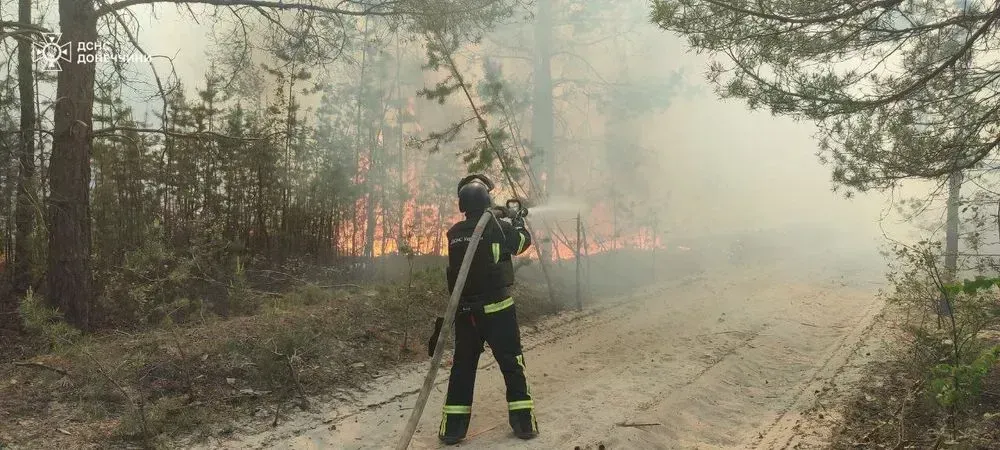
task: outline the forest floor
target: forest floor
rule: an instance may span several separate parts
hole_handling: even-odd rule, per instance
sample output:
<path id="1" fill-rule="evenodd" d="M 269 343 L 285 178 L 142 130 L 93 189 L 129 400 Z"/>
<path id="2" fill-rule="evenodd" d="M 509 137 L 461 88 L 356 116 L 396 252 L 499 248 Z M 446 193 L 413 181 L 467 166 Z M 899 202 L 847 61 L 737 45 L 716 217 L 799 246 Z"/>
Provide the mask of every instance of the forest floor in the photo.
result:
<path id="1" fill-rule="evenodd" d="M 225 436 L 243 428 L 279 424 L 298 411 L 308 410 L 354 393 L 382 372 L 403 363 L 426 360 L 426 343 L 435 317 L 447 302 L 443 271 L 430 271 L 417 276 L 411 285 L 374 283 L 337 291 L 307 286 L 266 301 L 254 315 L 226 319 L 207 317 L 194 323 L 133 332 L 117 331 L 88 337 L 45 354 L 35 355 L 6 348 L 0 368 L 0 448 L 122 448 L 149 447 L 174 448 L 176 438 L 200 440 L 210 436 Z M 560 309 L 537 285 L 518 288 L 519 310 L 526 325 Z"/>
<path id="2" fill-rule="evenodd" d="M 754 264 L 663 282 L 628 295 L 596 301 L 582 312 L 565 312 L 524 330 L 525 353 L 529 382 L 536 401 L 541 436 L 529 442 L 512 437 L 507 423 L 502 378 L 487 352 L 482 360 L 470 436 L 461 448 L 809 448 L 826 446 L 836 426 L 837 415 L 826 413 L 845 392 L 831 397 L 828 392 L 851 388 L 851 380 L 859 379 L 874 347 L 880 345 L 872 327 L 884 306 L 875 293 L 884 281 L 878 271 L 851 261 L 819 260 L 813 256 L 809 265 L 796 257 L 766 265 Z M 211 448 L 331 448 L 352 449 L 393 447 L 411 411 L 427 364 L 419 362 L 381 373 L 376 383 L 356 392 L 354 398 L 331 402 L 273 428 L 211 438 L 200 445 Z M 410 448 L 438 448 L 436 436 L 448 367 L 441 371 Z"/>
<path id="3" fill-rule="evenodd" d="M 885 307 L 878 290 L 885 287 L 883 262 L 861 255 L 814 249 L 800 254 L 760 255 L 740 263 L 663 257 L 676 262 L 649 285 L 626 278 L 648 264 L 626 255 L 631 270 L 604 275 L 618 284 L 594 286 L 583 311 L 567 310 L 572 295 L 549 300 L 538 277 L 520 277 L 517 298 L 529 378 L 542 434 L 534 441 L 519 441 L 509 434 L 501 376 L 487 350 L 481 361 L 472 427 L 463 448 L 770 448 L 896 448 L 902 440 L 949 447 L 934 431 L 935 418 L 909 390 L 922 377 L 922 368 L 908 367 L 895 311 Z M 254 315 L 134 333 L 117 332 L 91 338 L 44 355 L 22 357 L 0 365 L 0 448 L 206 448 L 247 449 L 392 448 L 410 414 L 427 367 L 426 342 L 433 317 L 445 306 L 439 272 L 419 275 L 411 286 L 377 283 L 344 291 L 303 289 L 275 299 Z M 439 448 L 436 434 L 450 361 L 448 354 L 410 448 Z M 1000 373 L 994 373 L 969 428 L 988 443 L 1000 428 L 1000 394 Z"/>

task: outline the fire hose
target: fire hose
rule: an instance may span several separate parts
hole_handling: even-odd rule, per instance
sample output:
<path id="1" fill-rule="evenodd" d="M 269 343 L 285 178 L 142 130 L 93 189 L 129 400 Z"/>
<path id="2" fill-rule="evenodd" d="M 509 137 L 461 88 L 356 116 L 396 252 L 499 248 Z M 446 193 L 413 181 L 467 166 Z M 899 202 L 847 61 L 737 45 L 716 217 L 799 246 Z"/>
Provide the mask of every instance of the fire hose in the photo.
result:
<path id="1" fill-rule="evenodd" d="M 452 327 L 459 302 L 474 255 L 486 225 L 493 216 L 493 212 L 486 212 L 478 221 L 465 254 L 448 304 L 444 315 L 445 323 L 441 330 L 435 345 L 430 367 L 425 377 L 424 382 L 411 415 L 396 447 L 397 450 L 406 450 L 411 440 L 428 399 L 443 355 L 444 344 Z"/>
<path id="2" fill-rule="evenodd" d="M 462 261 L 459 272 L 444 314 L 444 321 L 436 340 L 430 366 L 410 417 L 396 447 L 397 450 L 406 450 L 409 445 L 430 395 L 443 354 L 444 345 L 452 328 L 459 303 L 474 256 L 485 228 L 490 219 L 499 217 L 517 217 L 524 218 L 527 214 L 527 209 L 522 207 L 518 200 L 509 200 L 506 208 L 500 207 L 488 210 L 481 217 L 477 223 Z"/>

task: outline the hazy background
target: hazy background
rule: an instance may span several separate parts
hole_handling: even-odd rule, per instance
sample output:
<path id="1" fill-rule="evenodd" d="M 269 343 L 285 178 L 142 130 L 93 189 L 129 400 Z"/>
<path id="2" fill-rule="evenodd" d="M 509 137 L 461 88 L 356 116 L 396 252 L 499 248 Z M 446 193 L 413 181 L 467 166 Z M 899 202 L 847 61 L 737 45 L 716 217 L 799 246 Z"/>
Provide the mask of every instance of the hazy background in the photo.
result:
<path id="1" fill-rule="evenodd" d="M 718 100 L 702 76 L 708 58 L 689 53 L 682 40 L 644 22 L 635 27 L 627 51 L 634 53 L 627 61 L 629 72 L 665 77 L 679 69 L 684 73 L 684 88 L 665 111 L 649 114 L 634 123 L 642 145 L 656 150 L 656 178 L 644 177 L 653 191 L 669 192 L 669 211 L 663 211 L 667 225 L 676 236 L 768 230 L 797 224 L 810 224 L 856 235 L 859 241 L 877 245 L 884 230 L 900 240 L 912 237 L 911 228 L 886 209 L 890 208 L 889 195 L 876 193 L 848 199 L 831 191 L 830 172 L 819 163 L 813 125 L 773 116 L 764 111 L 750 112 L 742 102 Z M 136 10 L 141 26 L 139 34 L 149 53 L 172 56 L 177 76 L 192 90 L 208 71 L 213 29 L 218 24 L 193 22 L 188 15 L 166 6 L 152 14 L 150 9 Z M 622 70 L 620 58 L 596 46 L 585 56 L 602 77 L 612 78 Z M 589 118 L 575 117 L 584 128 L 600 129 L 601 117 Z M 646 2 L 634 1 L 632 15 L 645 16 Z M 504 75 L 518 76 L 516 63 L 505 63 Z M 907 188 L 907 195 L 923 193 L 927 187 L 917 186 Z M 420 71 L 415 63 L 406 70 Z"/>

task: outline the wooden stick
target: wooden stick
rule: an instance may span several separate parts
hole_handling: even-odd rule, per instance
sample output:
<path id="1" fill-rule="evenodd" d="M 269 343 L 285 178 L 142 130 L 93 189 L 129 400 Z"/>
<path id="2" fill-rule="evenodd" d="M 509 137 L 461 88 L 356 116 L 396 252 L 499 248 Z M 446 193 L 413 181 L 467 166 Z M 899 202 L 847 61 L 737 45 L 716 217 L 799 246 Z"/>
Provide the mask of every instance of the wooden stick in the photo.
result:
<path id="1" fill-rule="evenodd" d="M 589 242 L 587 238 L 586 229 L 585 225 L 581 221 L 580 225 L 581 229 L 581 235 L 583 242 L 582 249 L 586 258 L 586 266 L 585 273 L 588 299 L 589 299 L 592 291 L 591 276 L 591 262 L 588 248 L 589 246 Z"/>
<path id="2" fill-rule="evenodd" d="M 501 425 L 498 424 L 475 432 L 466 437 L 468 438 L 466 439 L 470 439 L 497 428 Z"/>
<path id="3" fill-rule="evenodd" d="M 454 323 L 454 319 L 465 283 L 471 266 L 472 261 L 486 225 L 493 216 L 492 212 L 486 211 L 477 223 L 462 262 L 453 291 L 444 315 L 445 323 L 438 337 L 430 367 L 425 377 L 424 382 L 413 410 L 396 447 L 397 450 L 407 450 L 419 421 L 435 380 L 438 368 L 443 355 L 444 343 L 447 339 Z"/>
<path id="4" fill-rule="evenodd" d="M 91 353 L 80 347 L 80 352 L 87 356 L 94 364 L 100 373 L 118 389 L 121 393 L 137 411 L 141 421 L 142 435 L 145 440 L 151 439 L 152 435 L 149 429 L 147 417 L 145 409 L 144 401 L 140 393 L 137 397 L 133 398 L 128 392 L 104 367 Z"/>
<path id="5" fill-rule="evenodd" d="M 582 231 L 581 222 L 581 216 L 579 211 L 576 217 L 576 250 L 575 254 L 576 276 L 576 297 L 577 309 L 582 312 L 583 306 L 581 295 L 581 243 L 582 245 L 581 238 Z"/>
<path id="6" fill-rule="evenodd" d="M 659 426 L 663 424 L 659 423 L 634 423 L 620 422 L 622 423 L 617 423 L 616 426 L 625 427 L 638 427 Z"/>
<path id="7" fill-rule="evenodd" d="M 60 374 L 64 376 L 69 376 L 69 374 L 66 370 L 46 365 L 41 363 L 35 362 L 13 362 L 14 366 L 23 367 L 32 367 L 52 371 Z"/>
<path id="8" fill-rule="evenodd" d="M 286 365 L 290 372 L 302 402 L 300 403 L 300 407 L 304 410 L 308 409 L 310 403 L 304 391 L 304 389 L 300 381 L 297 373 L 292 363 L 291 357 L 287 355 L 283 355 L 285 359 Z"/>

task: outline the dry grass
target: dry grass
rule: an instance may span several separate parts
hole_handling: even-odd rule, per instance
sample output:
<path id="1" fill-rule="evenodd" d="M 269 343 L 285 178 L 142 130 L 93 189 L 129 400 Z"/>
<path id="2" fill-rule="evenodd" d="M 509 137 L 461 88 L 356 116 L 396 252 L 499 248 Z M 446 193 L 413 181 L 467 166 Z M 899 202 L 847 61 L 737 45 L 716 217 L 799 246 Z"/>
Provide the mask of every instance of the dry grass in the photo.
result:
<path id="1" fill-rule="evenodd" d="M 888 358 L 872 361 L 864 368 L 865 376 L 850 398 L 844 399 L 844 420 L 834 431 L 831 447 L 837 449 L 883 449 L 926 448 L 996 449 L 1000 445 L 1000 368 L 994 368 L 985 380 L 983 392 L 975 402 L 959 412 L 955 418 L 954 428 L 950 427 L 948 415 L 928 392 L 928 363 L 920 355 L 925 352 L 915 348 L 915 342 L 902 339 L 903 333 L 897 333 L 901 337 L 888 343 Z"/>
<path id="2" fill-rule="evenodd" d="M 57 448 L 160 447 L 179 435 L 223 435 L 233 431 L 237 421 L 251 419 L 270 424 L 301 408 L 310 408 L 309 398 L 324 397 L 344 389 L 359 388 L 379 371 L 401 363 L 426 359 L 426 344 L 433 320 L 447 300 L 442 273 L 429 271 L 408 287 L 401 285 L 366 286 L 359 289 L 331 291 L 308 286 L 269 301 L 257 315 L 226 320 L 207 319 L 196 325 L 164 328 L 136 334 L 117 333 L 88 338 L 61 351 L 29 358 L 30 365 L 0 365 L 0 448 Z M 519 316 L 526 325 L 561 308 L 548 302 L 539 287 L 519 288 Z"/>
<path id="3" fill-rule="evenodd" d="M 448 297 L 441 268 L 418 271 L 409 286 L 405 277 L 374 276 L 372 283 L 332 290 L 306 284 L 280 296 L 265 296 L 254 315 L 226 319 L 205 317 L 183 326 L 168 325 L 132 334 L 119 331 L 98 336 L 85 336 L 81 341 L 39 356 L 39 340 L 5 340 L 4 357 L 33 365 L 0 364 L 0 448 L 104 448 L 169 447 L 171 442 L 230 434 L 249 422 L 269 426 L 302 408 L 315 408 L 323 399 L 338 398 L 362 387 L 382 370 L 404 363 L 426 359 L 426 344 L 435 317 L 443 310 Z M 681 258 L 662 256 L 655 273 L 634 270 L 653 262 L 636 260 L 644 255 L 607 254 L 594 257 L 583 288 L 589 300 L 626 292 L 664 277 L 683 276 L 699 266 Z M 550 273 L 557 287 L 555 302 L 550 299 L 537 263 L 518 271 L 517 299 L 519 321 L 524 327 L 575 303 L 575 263 L 553 265 Z"/>

